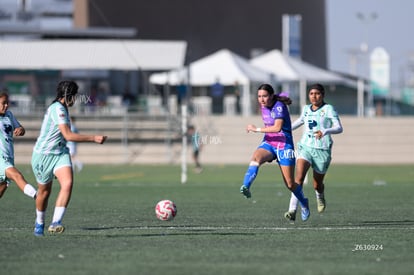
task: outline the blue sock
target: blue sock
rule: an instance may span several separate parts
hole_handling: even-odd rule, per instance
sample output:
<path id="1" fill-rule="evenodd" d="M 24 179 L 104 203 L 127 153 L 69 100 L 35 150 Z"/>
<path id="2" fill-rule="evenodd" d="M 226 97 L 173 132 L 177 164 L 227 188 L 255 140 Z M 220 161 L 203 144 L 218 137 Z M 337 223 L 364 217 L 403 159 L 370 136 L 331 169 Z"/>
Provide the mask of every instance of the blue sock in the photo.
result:
<path id="1" fill-rule="evenodd" d="M 293 193 L 296 197 L 300 203 L 302 208 L 303 207 L 306 205 L 306 199 L 304 195 L 302 186 L 298 184 L 295 190 L 291 192 L 293 192 Z"/>
<path id="2" fill-rule="evenodd" d="M 254 165 L 250 165 L 247 170 L 244 178 L 243 185 L 247 187 L 248 188 L 250 188 L 251 185 L 255 179 L 256 178 L 259 167 L 260 166 Z"/>

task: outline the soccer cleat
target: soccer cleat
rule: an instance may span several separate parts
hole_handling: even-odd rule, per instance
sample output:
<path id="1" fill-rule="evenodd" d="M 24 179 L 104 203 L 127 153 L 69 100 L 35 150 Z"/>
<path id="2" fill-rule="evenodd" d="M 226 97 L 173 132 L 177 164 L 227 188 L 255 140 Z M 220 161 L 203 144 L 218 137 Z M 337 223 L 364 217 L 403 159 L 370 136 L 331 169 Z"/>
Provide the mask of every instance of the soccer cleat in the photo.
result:
<path id="1" fill-rule="evenodd" d="M 251 193 L 250 191 L 246 186 L 242 185 L 240 189 L 240 193 L 242 194 L 247 198 L 251 198 Z"/>
<path id="2" fill-rule="evenodd" d="M 39 237 L 44 236 L 44 224 L 39 224 L 36 222 L 35 221 L 34 234 L 35 236 Z"/>
<path id="3" fill-rule="evenodd" d="M 292 222 L 294 222 L 296 218 L 296 210 L 292 210 L 287 212 L 284 214 L 284 217 L 288 220 Z"/>
<path id="4" fill-rule="evenodd" d="M 62 233 L 65 229 L 63 225 L 59 222 L 55 222 L 51 224 L 48 228 L 48 232 L 53 234 L 56 233 Z"/>
<path id="5" fill-rule="evenodd" d="M 303 221 L 307 221 L 310 215 L 309 204 L 309 202 L 307 198 L 305 198 L 306 204 L 305 202 L 305 206 L 302 206 L 301 209 L 301 217 Z"/>
<path id="6" fill-rule="evenodd" d="M 324 198 L 317 198 L 317 209 L 319 213 L 325 212 L 324 211 L 326 207 L 326 203 Z"/>

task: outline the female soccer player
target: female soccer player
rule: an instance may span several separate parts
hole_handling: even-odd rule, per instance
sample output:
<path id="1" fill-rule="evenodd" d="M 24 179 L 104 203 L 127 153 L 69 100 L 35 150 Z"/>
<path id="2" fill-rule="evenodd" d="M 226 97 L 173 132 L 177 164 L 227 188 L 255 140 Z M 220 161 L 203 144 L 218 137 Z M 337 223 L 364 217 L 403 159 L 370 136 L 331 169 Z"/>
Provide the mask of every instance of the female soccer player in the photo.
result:
<path id="1" fill-rule="evenodd" d="M 74 105 L 79 86 L 74 81 L 63 81 L 58 84 L 56 98 L 48 108 L 44 117 L 39 136 L 34 147 L 32 158 L 32 168 L 38 184 L 38 192 L 36 200 L 36 218 L 34 232 L 34 236 L 44 236 L 44 230 L 45 214 L 51 192 L 54 175 L 60 183 L 60 190 L 57 196 L 52 222 L 47 230 L 51 233 L 61 233 L 65 230 L 62 224 L 62 220 L 71 197 L 73 182 L 72 164 L 68 149 L 66 145 L 67 141 L 80 142 L 94 142 L 99 144 L 103 144 L 108 136 L 96 135 L 83 135 L 72 132 L 70 126 L 70 120 L 68 108 Z"/>
<path id="2" fill-rule="evenodd" d="M 36 194 L 36 190 L 32 185 L 28 184 L 21 172 L 14 166 L 14 144 L 13 135 L 18 136 L 23 136 L 25 133 L 25 129 L 8 109 L 9 105 L 9 95 L 5 92 L 0 92 L 0 155 L 1 153 L 0 162 L 0 198 L 3 196 L 9 184 L 10 180 L 14 181 L 23 192 L 30 197 L 35 198 Z"/>
<path id="3" fill-rule="evenodd" d="M 306 175 L 311 165 L 313 170 L 313 186 L 315 190 L 317 202 L 317 209 L 319 213 L 324 212 L 326 205 L 324 191 L 324 185 L 323 180 L 331 161 L 331 153 L 333 142 L 330 134 L 337 134 L 342 133 L 343 129 L 338 115 L 333 106 L 324 102 L 325 90 L 321 84 L 315 84 L 310 87 L 308 95 L 311 104 L 303 107 L 301 115 L 292 125 L 293 131 L 302 125 L 306 125 L 301 139 L 298 144 L 298 149 L 299 153 L 296 165 L 296 174 L 295 181 L 302 186 Z M 295 220 L 297 205 L 297 198 L 291 195 L 289 211 L 285 213 L 285 218 L 291 221 Z"/>
<path id="4" fill-rule="evenodd" d="M 293 140 L 291 130 L 291 121 L 287 105 L 291 104 L 290 98 L 274 94 L 272 86 L 268 84 L 262 84 L 258 89 L 258 101 L 261 106 L 262 117 L 265 127 L 259 128 L 251 124 L 247 126 L 247 132 L 265 133 L 265 134 L 262 142 L 253 154 L 249 166 L 245 175 L 243 184 L 239 191 L 247 198 L 251 197 L 250 187 L 257 175 L 260 165 L 266 162 L 270 162 L 277 160 L 286 186 L 301 203 L 302 215 L 302 220 L 306 221 L 310 215 L 308 204 L 308 199 L 304 197 L 302 186 L 297 184 L 294 180 L 295 158 Z"/>

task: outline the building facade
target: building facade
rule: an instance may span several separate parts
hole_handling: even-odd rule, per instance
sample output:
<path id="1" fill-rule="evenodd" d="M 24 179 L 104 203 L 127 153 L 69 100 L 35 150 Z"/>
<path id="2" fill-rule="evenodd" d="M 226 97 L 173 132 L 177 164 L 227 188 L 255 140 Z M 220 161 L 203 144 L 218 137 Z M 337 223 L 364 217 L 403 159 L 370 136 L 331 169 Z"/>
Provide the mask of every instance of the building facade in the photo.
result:
<path id="1" fill-rule="evenodd" d="M 173 1 L 159 0 L 146 1 L 142 0 L 132 1 L 124 0 L 115 2 L 110 0 L 74 0 L 74 24 L 78 27 L 133 27 L 137 29 L 137 39 L 148 39 L 184 40 L 188 42 L 187 63 L 191 62 L 223 48 L 227 48 L 240 55 L 249 58 L 256 53 L 264 52 L 275 48 L 282 49 L 282 14 L 299 14 L 302 19 L 302 59 L 321 68 L 326 68 L 325 0 L 308 0 L 260 0 L 250 1 L 228 0 L 224 1 L 218 0 L 203 1 L 191 0 L 177 0 Z"/>

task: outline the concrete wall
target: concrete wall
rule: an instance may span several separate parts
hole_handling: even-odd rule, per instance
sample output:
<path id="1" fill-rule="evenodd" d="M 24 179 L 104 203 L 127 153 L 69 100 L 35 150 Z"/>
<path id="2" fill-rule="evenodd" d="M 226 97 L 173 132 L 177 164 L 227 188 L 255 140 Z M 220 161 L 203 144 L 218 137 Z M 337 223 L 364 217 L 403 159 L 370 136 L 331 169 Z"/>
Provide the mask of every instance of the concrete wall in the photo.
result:
<path id="1" fill-rule="evenodd" d="M 410 117 L 368 118 L 364 119 L 353 117 L 340 117 L 345 131 L 341 134 L 332 136 L 334 140 L 333 155 L 333 163 L 366 163 L 379 164 L 388 163 L 392 164 L 409 163 L 414 163 L 414 146 L 413 142 L 414 130 L 414 118 Z M 203 162 L 222 163 L 248 163 L 253 152 L 261 140 L 262 135 L 253 133 L 247 134 L 245 131 L 245 126 L 251 123 L 259 126 L 263 125 L 260 117 L 241 118 L 216 117 L 211 119 L 211 125 L 215 125 L 211 134 L 217 135 L 221 142 L 220 144 L 207 144 L 201 158 Z M 295 143 L 299 140 L 303 130 L 300 128 L 293 132 Z M 200 121 L 200 126 L 204 123 Z"/>
<path id="2" fill-rule="evenodd" d="M 414 129 L 414 117 L 361 118 L 341 116 L 344 129 L 344 133 L 334 136 L 333 163 L 364 164 L 414 164 L 414 147 L 413 143 Z M 251 155 L 262 139 L 262 135 L 253 133 L 247 134 L 245 130 L 246 125 L 251 123 L 261 126 L 262 122 L 260 116 L 244 117 L 220 116 L 200 116 L 192 119 L 191 123 L 196 126 L 201 136 L 200 140 L 203 145 L 203 150 L 200 156 L 201 162 L 205 164 L 248 164 Z M 79 145 L 79 158 L 85 163 L 106 163 L 115 164 L 124 163 L 149 164 L 166 163 L 179 164 L 181 160 L 181 143 L 178 141 L 171 143 L 167 141 L 155 143 L 138 141 L 125 145 L 120 141 L 101 145 L 84 143 Z M 15 138 L 15 155 L 16 163 L 22 163 L 29 164 L 34 141 L 32 142 L 19 140 Z M 295 143 L 299 140 L 301 133 L 301 128 L 294 132 Z M 34 128 L 41 122 L 27 121 L 28 125 Z M 187 161 L 191 164 L 191 146 L 187 153 Z M 105 133 L 96 128 L 89 131 L 82 131 L 91 133 L 98 132 Z M 82 127 L 82 122 L 78 122 L 78 126 Z M 180 127 L 176 123 L 174 127 Z"/>

